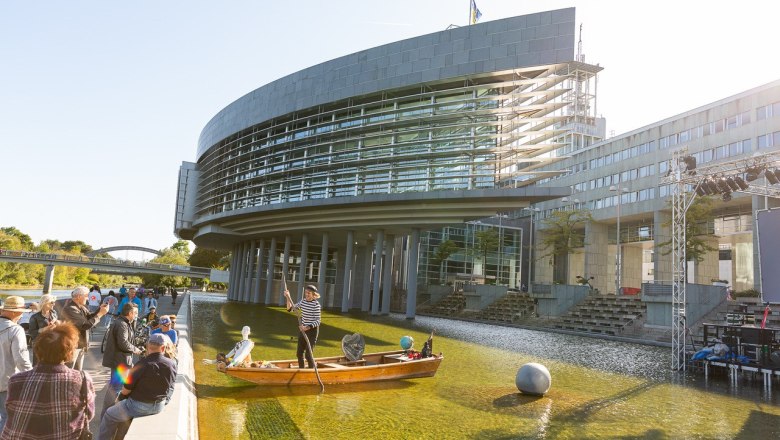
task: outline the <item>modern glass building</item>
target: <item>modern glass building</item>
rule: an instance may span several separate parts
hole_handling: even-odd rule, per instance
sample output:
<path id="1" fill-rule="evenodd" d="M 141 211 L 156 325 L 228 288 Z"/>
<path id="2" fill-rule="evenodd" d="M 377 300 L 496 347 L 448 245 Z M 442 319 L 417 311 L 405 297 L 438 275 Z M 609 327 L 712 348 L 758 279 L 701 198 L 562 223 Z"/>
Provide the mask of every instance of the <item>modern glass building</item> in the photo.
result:
<path id="1" fill-rule="evenodd" d="M 418 287 L 430 282 L 428 271 L 418 276 L 421 240 L 426 263 L 434 249 L 427 231 L 449 231 L 474 248 L 490 236 L 474 232 L 495 228 L 499 246 L 489 246 L 480 253 L 461 248 L 458 270 L 518 286 L 522 268 L 522 231 L 503 214 L 570 194 L 567 186 L 533 184 L 562 174 L 552 164 L 565 158 L 557 153 L 591 144 L 575 133 L 604 130 L 595 116 L 594 93 L 598 68 L 575 58 L 575 12 L 570 8 L 522 16 L 438 32 L 361 51 L 299 71 L 254 90 L 221 110 L 202 130 L 195 163 L 184 162 L 180 170 L 174 233 L 201 246 L 233 250 L 229 298 L 241 301 L 276 304 L 281 301 L 281 281 L 300 296 L 305 283 L 318 284 L 326 306 L 388 312 L 392 302 L 413 317 Z M 494 226 L 464 223 L 491 217 L 508 221 Z"/>

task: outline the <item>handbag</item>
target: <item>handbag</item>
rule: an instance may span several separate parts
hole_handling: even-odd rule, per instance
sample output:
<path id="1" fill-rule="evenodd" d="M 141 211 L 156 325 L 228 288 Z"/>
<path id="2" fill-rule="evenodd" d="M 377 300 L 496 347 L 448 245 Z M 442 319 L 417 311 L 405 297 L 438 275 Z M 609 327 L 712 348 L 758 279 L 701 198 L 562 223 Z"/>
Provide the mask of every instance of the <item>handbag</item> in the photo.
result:
<path id="1" fill-rule="evenodd" d="M 84 372 L 85 371 L 81 371 L 82 381 L 80 393 L 81 402 L 83 402 L 84 406 L 84 411 L 86 410 L 87 404 L 88 393 L 86 376 Z M 93 440 L 93 435 L 89 428 L 89 421 L 87 417 L 84 417 L 84 421 L 80 435 L 78 440 Z"/>

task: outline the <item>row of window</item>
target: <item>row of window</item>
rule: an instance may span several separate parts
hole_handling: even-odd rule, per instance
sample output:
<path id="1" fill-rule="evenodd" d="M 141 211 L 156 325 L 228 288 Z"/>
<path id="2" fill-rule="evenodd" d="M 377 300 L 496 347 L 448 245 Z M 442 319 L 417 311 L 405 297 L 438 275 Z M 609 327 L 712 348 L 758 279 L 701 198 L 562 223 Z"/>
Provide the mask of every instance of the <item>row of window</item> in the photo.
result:
<path id="1" fill-rule="evenodd" d="M 708 123 L 660 138 L 657 143 L 659 149 L 664 149 L 691 141 L 709 135 L 733 129 L 751 123 L 751 111 L 747 110 L 720 120 Z M 645 143 L 569 166 L 569 172 L 537 181 L 537 185 L 541 185 L 550 181 L 564 177 L 568 175 L 613 164 L 621 161 L 649 153 L 656 150 L 656 140 Z M 780 102 L 756 108 L 757 120 L 762 120 L 772 117 L 780 117 Z M 768 139 L 773 135 L 769 134 L 759 138 L 759 148 L 767 148 L 773 145 L 780 145 L 780 133 L 773 139 Z M 736 155 L 730 153 L 721 157 L 730 157 Z M 743 151 L 751 150 L 742 145 Z M 667 171 L 659 169 L 659 174 Z"/>
<path id="2" fill-rule="evenodd" d="M 758 136 L 757 143 L 758 149 L 767 149 L 773 147 L 780 147 L 780 131 L 775 131 L 777 132 L 770 133 L 763 135 Z"/>

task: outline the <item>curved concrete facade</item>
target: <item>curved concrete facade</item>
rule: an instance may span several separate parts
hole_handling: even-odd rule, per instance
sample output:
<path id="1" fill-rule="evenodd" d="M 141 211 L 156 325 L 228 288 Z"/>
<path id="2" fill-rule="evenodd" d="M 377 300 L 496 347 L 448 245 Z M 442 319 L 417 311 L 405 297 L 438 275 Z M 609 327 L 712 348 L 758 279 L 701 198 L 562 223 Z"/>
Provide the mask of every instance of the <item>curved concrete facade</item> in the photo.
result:
<path id="1" fill-rule="evenodd" d="M 358 96 L 453 78 L 504 71 L 519 68 L 570 62 L 574 60 L 575 38 L 575 8 L 568 8 L 493 21 L 429 34 L 376 47 L 331 60 L 291 74 L 261 87 L 240 98 L 219 112 L 201 131 L 198 148 L 198 161 L 209 148 L 224 138 L 254 125 L 291 112 Z"/>
<path id="2" fill-rule="evenodd" d="M 554 141 L 568 121 L 562 110 L 573 103 L 569 96 L 572 71 L 584 65 L 574 61 L 575 11 L 571 8 L 511 18 L 434 33 L 373 48 L 322 63 L 260 87 L 224 108 L 202 129 L 195 163 L 184 163 L 180 171 L 175 226 L 176 234 L 201 246 L 233 250 L 229 298 L 239 301 L 280 304 L 280 280 L 301 295 L 303 283 L 318 283 L 326 306 L 386 312 L 391 301 L 406 303 L 407 313 L 414 316 L 417 250 L 421 232 L 519 209 L 532 203 L 568 195 L 569 189 L 532 187 L 532 182 L 561 172 L 539 172 L 540 166 L 553 160 L 547 153 L 561 146 Z M 404 291 L 403 298 L 391 298 L 390 292 Z"/>

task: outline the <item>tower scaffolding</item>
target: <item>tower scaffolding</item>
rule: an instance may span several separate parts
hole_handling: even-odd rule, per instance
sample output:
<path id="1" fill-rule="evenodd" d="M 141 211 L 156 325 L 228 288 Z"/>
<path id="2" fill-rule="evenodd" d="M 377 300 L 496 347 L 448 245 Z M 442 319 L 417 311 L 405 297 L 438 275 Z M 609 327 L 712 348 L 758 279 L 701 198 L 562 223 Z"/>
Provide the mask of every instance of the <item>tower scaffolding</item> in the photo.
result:
<path id="1" fill-rule="evenodd" d="M 661 180 L 662 184 L 672 184 L 672 276 L 673 280 L 672 293 L 672 371 L 686 371 L 686 287 L 687 283 L 686 226 L 686 213 L 703 185 L 710 185 L 724 182 L 728 179 L 752 173 L 757 177 L 761 172 L 771 172 L 770 168 L 780 168 L 780 152 L 771 152 L 714 164 L 697 168 L 695 158 L 689 155 L 686 147 L 673 152 L 668 175 Z M 741 192 L 754 195 L 780 198 L 780 188 L 766 185 L 762 186 L 745 184 L 745 187 L 736 187 L 726 184 L 725 188 L 730 188 L 732 192 Z"/>

